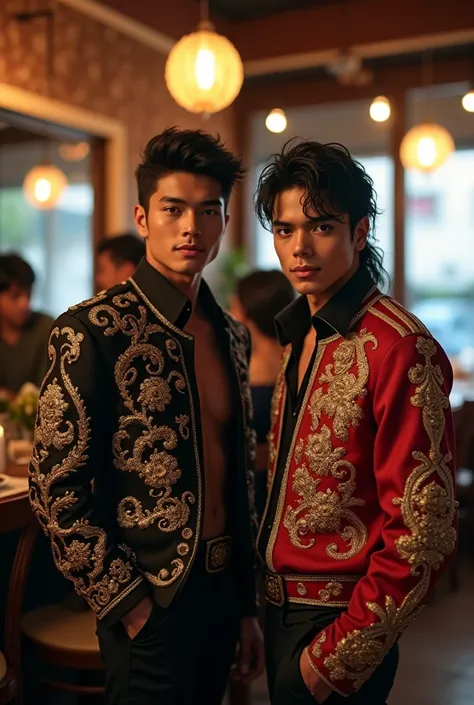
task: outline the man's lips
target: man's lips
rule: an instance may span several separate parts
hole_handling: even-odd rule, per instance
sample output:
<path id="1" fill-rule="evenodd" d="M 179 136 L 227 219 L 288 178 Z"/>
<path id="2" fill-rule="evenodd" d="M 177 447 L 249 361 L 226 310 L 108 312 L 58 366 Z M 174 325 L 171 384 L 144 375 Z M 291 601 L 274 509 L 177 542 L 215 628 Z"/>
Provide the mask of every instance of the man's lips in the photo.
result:
<path id="1" fill-rule="evenodd" d="M 314 266 L 308 265 L 299 265 L 291 269 L 292 272 L 298 272 L 315 271 L 319 269 L 319 268 Z"/>
<path id="2" fill-rule="evenodd" d="M 204 251 L 203 249 L 198 247 L 198 246 L 190 244 L 186 244 L 178 247 L 175 249 L 178 251 L 186 253 L 199 253 Z"/>

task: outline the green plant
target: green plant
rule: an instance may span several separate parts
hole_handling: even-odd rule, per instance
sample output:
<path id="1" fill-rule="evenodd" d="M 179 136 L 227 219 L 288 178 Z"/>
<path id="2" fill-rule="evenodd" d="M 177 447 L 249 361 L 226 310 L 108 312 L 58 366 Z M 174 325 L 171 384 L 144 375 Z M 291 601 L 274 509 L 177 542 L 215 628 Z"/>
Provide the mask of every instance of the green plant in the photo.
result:
<path id="1" fill-rule="evenodd" d="M 19 427 L 27 431 L 33 431 L 35 423 L 39 393 L 39 390 L 34 385 L 27 383 L 20 390 L 14 400 L 8 404 L 8 412 L 11 420 Z"/>
<path id="2" fill-rule="evenodd" d="M 238 279 L 248 273 L 249 269 L 248 256 L 245 247 L 241 247 L 231 249 L 222 256 L 219 261 L 219 272 L 215 289 L 216 297 L 221 305 L 226 309 L 229 304 L 231 295 L 234 293 Z"/>

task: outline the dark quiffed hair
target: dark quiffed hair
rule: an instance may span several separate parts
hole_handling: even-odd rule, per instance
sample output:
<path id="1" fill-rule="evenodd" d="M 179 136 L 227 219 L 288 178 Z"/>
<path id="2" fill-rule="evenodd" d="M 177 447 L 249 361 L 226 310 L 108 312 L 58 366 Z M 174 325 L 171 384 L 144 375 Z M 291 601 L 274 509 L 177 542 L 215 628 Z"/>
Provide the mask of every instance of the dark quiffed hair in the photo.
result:
<path id="1" fill-rule="evenodd" d="M 383 266 L 383 252 L 375 245 L 375 220 L 378 212 L 373 181 L 359 162 L 353 159 L 347 148 L 338 143 L 325 144 L 293 138 L 285 144 L 281 153 L 275 154 L 260 176 L 255 196 L 255 207 L 259 220 L 267 230 L 272 223 L 275 198 L 283 191 L 297 186 L 305 191 L 303 210 L 306 216 L 312 209 L 321 215 L 340 218 L 346 212 L 349 216 L 352 233 L 360 218 L 367 217 L 370 225 L 367 243 L 360 255 L 361 265 L 369 271 L 375 283 L 382 284 L 389 278 Z"/>
<path id="2" fill-rule="evenodd" d="M 278 270 L 257 270 L 237 281 L 236 294 L 245 312 L 248 317 L 264 335 L 273 338 L 277 338 L 274 322 L 276 315 L 294 300 L 295 294 L 293 287 L 282 272 Z"/>
<path id="3" fill-rule="evenodd" d="M 98 254 L 108 253 L 116 266 L 120 266 L 126 262 L 130 262 L 137 266 L 145 254 L 145 245 L 143 240 L 136 235 L 129 233 L 124 234 L 108 238 L 101 243 L 98 248 Z"/>
<path id="4" fill-rule="evenodd" d="M 135 172 L 137 182 L 139 203 L 148 211 L 150 198 L 156 190 L 158 179 L 175 172 L 184 172 L 211 177 L 221 184 L 223 197 L 227 205 L 233 186 L 243 178 L 245 171 L 241 160 L 226 149 L 219 136 L 215 137 L 203 130 L 180 130 L 175 127 L 171 127 L 151 139 L 146 146 L 142 156 L 142 160 Z"/>
<path id="5" fill-rule="evenodd" d="M 35 275 L 33 270 L 29 264 L 21 257 L 14 253 L 0 255 L 0 293 L 8 290 L 11 286 L 15 285 L 30 292 L 35 281 Z"/>

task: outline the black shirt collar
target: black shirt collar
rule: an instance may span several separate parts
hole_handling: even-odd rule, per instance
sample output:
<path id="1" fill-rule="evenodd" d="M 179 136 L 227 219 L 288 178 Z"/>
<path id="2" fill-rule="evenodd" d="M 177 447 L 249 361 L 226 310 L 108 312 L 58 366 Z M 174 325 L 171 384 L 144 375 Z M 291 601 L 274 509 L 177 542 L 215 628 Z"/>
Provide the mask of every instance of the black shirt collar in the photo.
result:
<path id="1" fill-rule="evenodd" d="M 192 306 L 190 300 L 181 292 L 163 275 L 144 259 L 142 259 L 133 276 L 132 280 L 141 292 L 160 313 L 171 323 L 182 330 L 192 314 Z M 202 280 L 199 288 L 198 299 L 199 304 L 207 316 L 225 325 L 226 321 L 222 310 L 216 301 L 208 285 Z"/>
<path id="2" fill-rule="evenodd" d="M 281 345 L 297 344 L 308 333 L 311 323 L 315 327 L 319 335 L 330 335 L 335 332 L 345 338 L 348 334 L 352 320 L 361 307 L 363 301 L 374 285 L 372 278 L 365 268 L 360 268 L 346 284 L 311 318 L 307 297 L 302 295 L 277 315 L 275 322 Z"/>

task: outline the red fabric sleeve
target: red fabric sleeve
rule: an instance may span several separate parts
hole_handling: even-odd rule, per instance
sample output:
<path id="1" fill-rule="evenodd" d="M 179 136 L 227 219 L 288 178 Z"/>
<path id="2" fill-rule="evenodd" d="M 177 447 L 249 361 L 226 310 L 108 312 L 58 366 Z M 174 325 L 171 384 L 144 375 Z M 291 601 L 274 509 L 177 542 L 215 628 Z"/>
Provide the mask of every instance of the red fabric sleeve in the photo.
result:
<path id="1" fill-rule="evenodd" d="M 377 429 L 374 451 L 374 468 L 380 505 L 386 515 L 380 550 L 372 554 L 366 575 L 358 582 L 348 608 L 334 623 L 318 634 L 307 650 L 313 666 L 321 678 L 342 695 L 350 695 L 368 679 L 418 612 L 431 588 L 447 565 L 456 545 L 456 508 L 454 482 L 454 433 L 449 398 L 452 382 L 452 370 L 446 355 L 433 339 L 425 335 L 411 335 L 396 342 L 382 360 L 375 385 L 373 411 Z"/>

